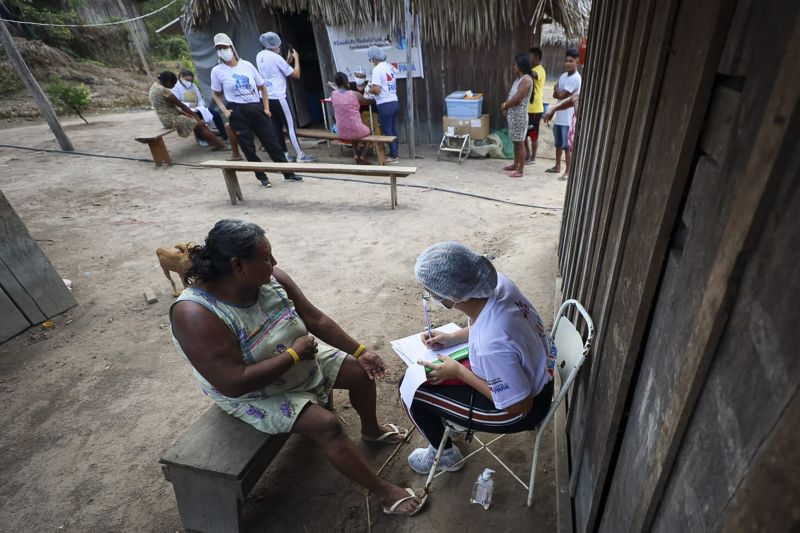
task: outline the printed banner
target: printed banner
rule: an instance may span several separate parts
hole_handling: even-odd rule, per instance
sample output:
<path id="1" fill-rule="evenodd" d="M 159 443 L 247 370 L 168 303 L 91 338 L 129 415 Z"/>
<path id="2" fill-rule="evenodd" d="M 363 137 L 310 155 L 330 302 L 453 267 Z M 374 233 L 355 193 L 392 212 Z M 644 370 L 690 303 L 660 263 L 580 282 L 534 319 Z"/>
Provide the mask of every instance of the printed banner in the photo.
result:
<path id="1" fill-rule="evenodd" d="M 346 73 L 353 82 L 353 72 L 360 67 L 370 76 L 373 66 L 367 58 L 367 52 L 370 46 L 379 46 L 387 56 L 387 61 L 395 67 L 397 78 L 406 78 L 408 67 L 406 60 L 406 51 L 407 43 L 402 26 L 397 26 L 391 30 L 388 26 L 375 24 L 361 27 L 353 31 L 341 26 L 327 26 L 327 30 L 335 64 L 337 70 Z M 417 28 L 411 37 L 414 77 L 423 77 L 423 68 L 421 46 L 416 37 L 419 33 Z"/>

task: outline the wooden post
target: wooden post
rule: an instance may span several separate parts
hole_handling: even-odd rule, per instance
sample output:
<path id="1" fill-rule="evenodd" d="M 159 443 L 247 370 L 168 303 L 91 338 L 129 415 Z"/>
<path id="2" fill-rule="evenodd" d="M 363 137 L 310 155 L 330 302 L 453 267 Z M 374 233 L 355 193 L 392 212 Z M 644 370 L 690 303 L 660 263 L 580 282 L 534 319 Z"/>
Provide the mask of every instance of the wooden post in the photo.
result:
<path id="1" fill-rule="evenodd" d="M 136 50 L 145 72 L 150 80 L 155 79 L 151 71 L 144 52 L 140 38 L 136 31 L 136 28 L 132 22 L 127 22 L 125 26 L 131 40 L 133 46 Z M 128 18 L 128 13 L 123 0 L 118 0 L 118 5 L 123 19 Z"/>
<path id="2" fill-rule="evenodd" d="M 20 54 L 6 25 L 5 21 L 0 20 L 0 37 L 10 62 L 31 93 L 40 112 L 47 122 L 50 128 L 58 141 L 60 146 L 63 151 L 74 151 L 74 147 L 64 131 L 50 102 L 44 93 Z"/>
<path id="3" fill-rule="evenodd" d="M 407 102 L 407 137 L 409 149 L 409 157 L 412 161 L 416 159 L 415 144 L 415 127 L 414 104 L 413 75 L 412 32 L 415 40 L 420 38 L 415 32 L 414 18 L 411 13 L 410 0 L 405 0 L 405 27 L 406 49 L 407 70 L 406 74 L 407 92 L 406 98 Z"/>

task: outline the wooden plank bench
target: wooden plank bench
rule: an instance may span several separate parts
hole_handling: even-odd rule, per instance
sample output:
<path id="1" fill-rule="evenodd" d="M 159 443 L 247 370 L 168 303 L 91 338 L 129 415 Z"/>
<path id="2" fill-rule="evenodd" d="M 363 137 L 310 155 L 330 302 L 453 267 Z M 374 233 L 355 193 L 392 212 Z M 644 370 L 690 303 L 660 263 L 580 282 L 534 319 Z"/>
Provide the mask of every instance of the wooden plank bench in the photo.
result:
<path id="1" fill-rule="evenodd" d="M 405 167 L 392 165 L 384 166 L 353 165 L 318 163 L 284 163 L 227 161 L 211 160 L 200 163 L 200 166 L 211 168 L 218 168 L 222 170 L 231 203 L 235 205 L 243 198 L 236 171 L 257 171 L 282 173 L 287 172 L 294 172 L 300 174 L 343 174 L 361 176 L 389 177 L 391 189 L 391 209 L 398 205 L 397 196 L 397 179 L 416 173 L 416 167 Z"/>
<path id="2" fill-rule="evenodd" d="M 147 144 L 151 152 L 153 160 L 156 166 L 167 165 L 171 165 L 171 159 L 165 143 L 163 137 L 175 131 L 175 128 L 163 130 L 155 135 L 142 135 L 135 137 L 135 140 L 143 144 Z"/>
<path id="3" fill-rule="evenodd" d="M 166 480 L 172 483 L 181 519 L 184 529 L 212 533 L 239 532 L 241 504 L 289 438 L 291 434 L 269 435 L 226 413 L 213 404 L 204 414 L 200 416 L 164 454 L 159 461 Z M 333 411 L 333 395 L 324 408 Z"/>
<path id="4" fill-rule="evenodd" d="M 374 146 L 379 165 L 385 165 L 385 152 L 383 148 L 383 144 L 391 143 L 397 140 L 397 136 L 377 135 L 369 135 L 359 139 L 351 140 L 341 138 L 337 133 L 331 132 L 325 130 L 311 129 L 296 129 L 296 134 L 299 137 L 338 141 L 349 143 L 354 141 L 371 143 Z"/>

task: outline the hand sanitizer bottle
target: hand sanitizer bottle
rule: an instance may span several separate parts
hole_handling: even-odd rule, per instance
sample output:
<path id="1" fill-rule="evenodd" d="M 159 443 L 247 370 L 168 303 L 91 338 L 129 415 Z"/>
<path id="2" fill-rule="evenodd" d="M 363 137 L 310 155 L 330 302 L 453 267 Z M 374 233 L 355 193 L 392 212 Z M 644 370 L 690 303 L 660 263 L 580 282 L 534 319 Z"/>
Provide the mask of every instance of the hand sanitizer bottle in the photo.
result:
<path id="1" fill-rule="evenodd" d="M 494 483 L 492 476 L 496 471 L 486 468 L 483 473 L 479 475 L 473 486 L 472 496 L 469 502 L 482 505 L 486 511 L 490 506 L 492 498 Z"/>

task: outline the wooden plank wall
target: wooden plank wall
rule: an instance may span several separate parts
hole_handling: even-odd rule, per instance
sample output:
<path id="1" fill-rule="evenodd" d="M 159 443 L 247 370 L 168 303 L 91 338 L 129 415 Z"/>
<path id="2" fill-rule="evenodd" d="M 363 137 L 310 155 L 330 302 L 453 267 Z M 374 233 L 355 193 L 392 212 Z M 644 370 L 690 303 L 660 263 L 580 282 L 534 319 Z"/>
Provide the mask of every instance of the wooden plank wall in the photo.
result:
<path id="1" fill-rule="evenodd" d="M 36 243 L 1 191 L 0 192 L 0 342 L 4 341 L 32 325 L 37 324 L 74 306 L 76 302 L 47 258 Z"/>
<path id="2" fill-rule="evenodd" d="M 706 531 L 746 522 L 749 530 L 779 530 L 798 525 L 800 486 L 796 475 L 783 474 L 773 461 L 799 443 L 797 435 L 782 429 L 798 417 L 800 371 L 795 354 L 798 334 L 790 322 L 800 283 L 792 276 L 800 237 L 800 198 L 798 194 L 800 69 L 790 46 L 800 40 L 800 5 L 793 1 L 716 0 L 700 3 L 683 0 L 616 0 L 596 4 L 591 22 L 573 177 L 568 187 L 559 253 L 564 295 L 585 301 L 598 327 L 593 359 L 575 389 L 568 424 L 575 523 L 577 531 Z"/>

